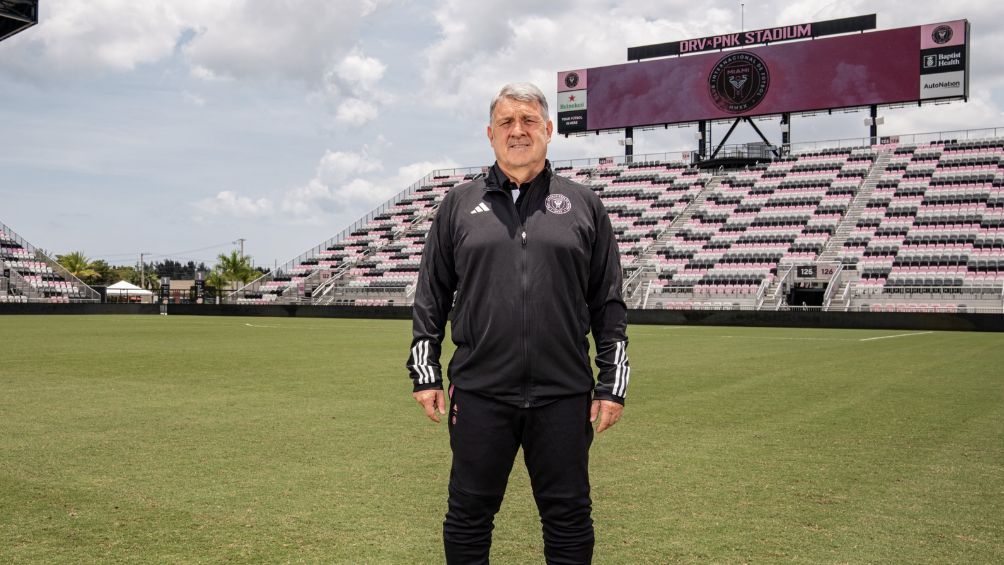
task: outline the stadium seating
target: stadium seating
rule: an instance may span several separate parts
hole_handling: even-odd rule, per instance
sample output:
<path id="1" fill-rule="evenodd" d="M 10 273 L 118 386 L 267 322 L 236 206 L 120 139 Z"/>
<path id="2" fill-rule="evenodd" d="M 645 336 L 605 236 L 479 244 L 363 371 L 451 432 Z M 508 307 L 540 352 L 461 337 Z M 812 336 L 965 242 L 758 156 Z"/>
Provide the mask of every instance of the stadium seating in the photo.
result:
<path id="1" fill-rule="evenodd" d="M 1004 157 L 1004 139 L 978 139 L 965 141 L 950 140 L 918 145 L 903 144 L 895 148 L 867 205 L 840 253 L 840 262 L 855 267 L 860 277 L 856 294 L 858 301 L 883 299 L 889 301 L 916 300 L 918 296 L 937 297 L 943 300 L 979 302 L 982 298 L 999 299 L 1004 277 L 1004 173 L 1001 168 Z"/>
<path id="2" fill-rule="evenodd" d="M 327 304 L 342 303 L 355 303 L 356 299 L 388 300 L 384 296 L 398 296 L 398 304 L 413 291 L 425 237 L 436 209 L 449 189 L 482 173 L 472 171 L 434 173 L 401 193 L 340 234 L 233 294 L 230 300 L 240 304 L 254 304 L 310 302 Z"/>
<path id="3" fill-rule="evenodd" d="M 100 298 L 97 292 L 79 280 L 42 252 L 34 247 L 5 225 L 0 224 L 0 259 L 3 269 L 0 275 L 0 303 L 18 303 L 41 302 L 58 303 L 81 302 L 97 302 Z"/>
<path id="4" fill-rule="evenodd" d="M 617 237 L 625 271 L 625 296 L 629 307 L 683 309 L 779 308 L 792 284 L 794 265 L 838 265 L 828 288 L 826 308 L 847 310 L 948 312 L 1002 305 L 1004 289 L 1004 138 L 910 144 L 891 142 L 868 146 L 834 147 L 795 152 L 739 170 L 712 172 L 678 160 L 646 159 L 625 163 L 613 158 L 554 164 L 556 172 L 592 188 L 603 199 Z M 230 301 L 244 304 L 297 303 L 374 306 L 411 303 L 425 237 L 439 203 L 450 188 L 484 174 L 485 167 L 432 173 L 335 237 L 235 293 Z"/>

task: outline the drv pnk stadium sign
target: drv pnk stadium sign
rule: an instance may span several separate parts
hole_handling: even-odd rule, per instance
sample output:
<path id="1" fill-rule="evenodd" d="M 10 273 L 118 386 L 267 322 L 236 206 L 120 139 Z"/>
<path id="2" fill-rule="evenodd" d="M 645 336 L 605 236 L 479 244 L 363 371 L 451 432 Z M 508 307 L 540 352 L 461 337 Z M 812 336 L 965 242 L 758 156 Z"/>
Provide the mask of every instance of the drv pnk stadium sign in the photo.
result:
<path id="1" fill-rule="evenodd" d="M 874 15 L 702 38 L 629 49 L 629 55 L 637 58 L 676 55 L 671 57 L 609 66 L 558 72 L 558 134 L 771 115 L 968 98 L 970 26 L 967 19 L 886 30 L 822 37 L 826 35 L 866 29 L 868 20 L 874 28 Z M 753 42 L 769 44 L 746 48 Z"/>

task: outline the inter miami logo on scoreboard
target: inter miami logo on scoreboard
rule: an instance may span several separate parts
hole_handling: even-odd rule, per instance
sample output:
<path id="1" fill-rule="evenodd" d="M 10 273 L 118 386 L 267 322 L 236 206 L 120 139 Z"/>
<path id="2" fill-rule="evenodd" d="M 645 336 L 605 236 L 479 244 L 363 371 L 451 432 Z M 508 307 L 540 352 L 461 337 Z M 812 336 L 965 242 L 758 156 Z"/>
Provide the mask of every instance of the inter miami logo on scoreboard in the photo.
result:
<path id="1" fill-rule="evenodd" d="M 944 44 L 950 42 L 953 36 L 953 31 L 950 25 L 940 25 L 934 29 L 932 33 L 932 40 L 937 44 Z"/>
<path id="2" fill-rule="evenodd" d="M 770 77 L 766 63 L 758 56 L 750 52 L 737 52 L 725 56 L 717 62 L 710 73 L 709 82 L 711 96 L 717 107 L 724 111 L 737 114 L 745 112 L 755 107 L 764 99 L 769 87 Z"/>
<path id="3" fill-rule="evenodd" d="M 571 72 L 566 75 L 564 81 L 566 86 L 570 89 L 575 89 L 579 82 L 579 77 L 577 73 Z"/>

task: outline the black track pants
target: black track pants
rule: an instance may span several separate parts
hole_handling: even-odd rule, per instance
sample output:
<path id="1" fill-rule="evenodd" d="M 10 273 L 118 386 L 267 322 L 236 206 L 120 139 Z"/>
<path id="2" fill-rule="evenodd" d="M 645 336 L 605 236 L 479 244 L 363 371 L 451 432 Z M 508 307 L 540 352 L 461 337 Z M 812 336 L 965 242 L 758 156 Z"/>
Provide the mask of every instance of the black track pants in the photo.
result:
<path id="1" fill-rule="evenodd" d="M 447 564 L 464 565 L 488 563 L 494 517 L 500 506 L 517 451 L 522 447 L 542 525 L 546 563 L 551 564 L 586 564 L 591 562 L 594 540 L 588 472 L 588 451 L 594 434 L 588 418 L 591 398 L 588 394 L 566 397 L 537 408 L 521 408 L 455 389 L 452 395 L 448 417 L 453 460 L 450 478 L 448 509 L 444 523 L 444 542 Z"/>

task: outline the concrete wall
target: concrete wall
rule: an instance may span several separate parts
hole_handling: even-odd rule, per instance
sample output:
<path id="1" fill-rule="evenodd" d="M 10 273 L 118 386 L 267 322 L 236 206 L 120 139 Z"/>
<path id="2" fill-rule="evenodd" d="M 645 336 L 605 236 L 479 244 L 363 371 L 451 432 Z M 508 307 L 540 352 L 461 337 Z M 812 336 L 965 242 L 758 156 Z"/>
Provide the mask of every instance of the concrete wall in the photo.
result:
<path id="1" fill-rule="evenodd" d="M 10 303 L 0 303 L 0 315 L 9 314 L 51 314 L 62 315 L 143 314 L 159 314 L 159 306 L 155 304 L 99 303 L 26 303 L 22 304 Z"/>
<path id="2" fill-rule="evenodd" d="M 823 328 L 854 329 L 965 331 L 1004 331 L 1004 314 L 887 313 L 798 311 L 662 310 L 629 310 L 628 324 L 720 326 Z M 383 307 L 269 305 L 187 305 L 168 305 L 168 315 L 337 318 L 390 319 L 411 320 L 411 306 Z M 160 314 L 160 305 L 118 304 L 0 304 L 0 314 Z"/>

